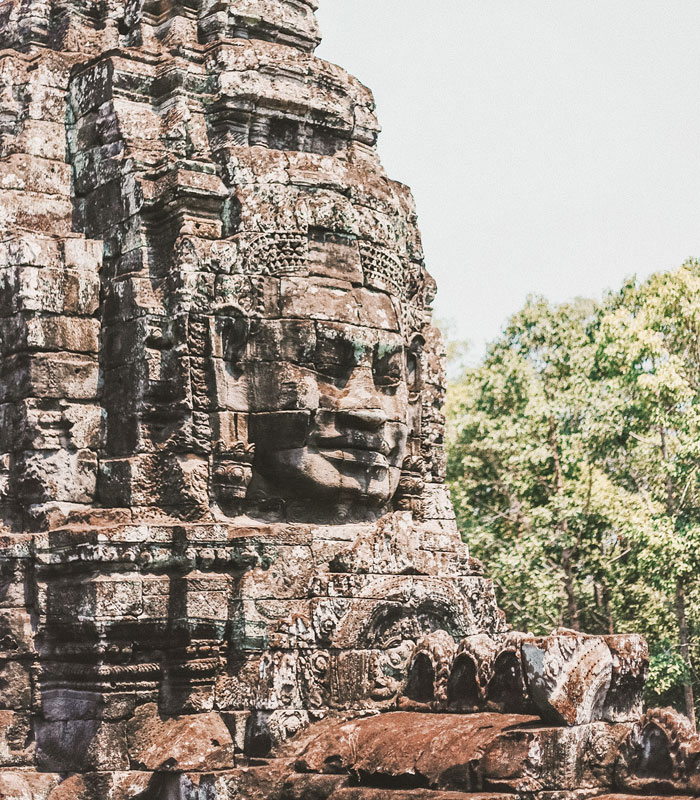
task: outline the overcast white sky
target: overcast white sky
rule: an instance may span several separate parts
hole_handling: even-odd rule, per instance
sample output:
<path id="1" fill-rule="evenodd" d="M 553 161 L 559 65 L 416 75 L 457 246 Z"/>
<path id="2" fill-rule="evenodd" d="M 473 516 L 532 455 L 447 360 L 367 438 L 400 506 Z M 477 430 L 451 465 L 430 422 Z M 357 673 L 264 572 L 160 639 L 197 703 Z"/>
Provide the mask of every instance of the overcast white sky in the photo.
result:
<path id="1" fill-rule="evenodd" d="M 624 278 L 679 266 L 688 256 L 700 257 L 700 2 L 696 0 L 321 0 L 318 15 L 325 38 L 318 55 L 342 65 L 374 90 L 381 123 L 380 152 L 391 177 L 411 185 L 416 198 L 428 267 L 439 283 L 436 315 L 453 321 L 460 336 L 472 341 L 474 359 L 531 292 L 559 302 L 577 296 L 599 296 L 604 289 L 618 287 Z"/>

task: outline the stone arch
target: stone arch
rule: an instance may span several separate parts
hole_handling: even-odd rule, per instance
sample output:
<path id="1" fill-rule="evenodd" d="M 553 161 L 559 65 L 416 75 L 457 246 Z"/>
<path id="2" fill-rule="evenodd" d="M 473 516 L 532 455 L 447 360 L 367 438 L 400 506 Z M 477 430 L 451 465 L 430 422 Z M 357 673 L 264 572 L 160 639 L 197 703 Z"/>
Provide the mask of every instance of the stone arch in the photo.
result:
<path id="1" fill-rule="evenodd" d="M 502 712 L 515 713 L 523 713 L 527 704 L 527 692 L 523 674 L 521 661 L 518 651 L 511 649 L 505 649 L 495 659 L 492 677 L 488 684 L 486 691 L 486 699 L 488 703 Z"/>
<path id="2" fill-rule="evenodd" d="M 649 710 L 632 728 L 627 738 L 622 744 L 616 768 L 616 782 L 622 790 L 645 794 L 696 794 L 700 789 L 700 736 L 694 730 L 687 718 L 670 708 Z"/>
<path id="3" fill-rule="evenodd" d="M 480 690 L 477 677 L 477 666 L 472 657 L 466 653 L 461 653 L 454 659 L 447 686 L 447 702 L 450 710 L 465 711 L 472 711 L 478 708 L 480 696 Z"/>
<path id="4" fill-rule="evenodd" d="M 427 703 L 443 706 L 447 696 L 447 685 L 449 673 L 455 649 L 455 641 L 445 630 L 438 630 L 423 637 L 414 650 L 410 660 L 403 692 L 401 705 L 416 703 L 420 704 Z"/>
<path id="5" fill-rule="evenodd" d="M 499 647 L 496 641 L 486 634 L 478 634 L 464 639 L 459 644 L 448 682 L 448 705 L 456 710 L 467 711 L 473 711 L 485 705 L 485 690 L 493 674 L 493 666 Z"/>
<path id="6" fill-rule="evenodd" d="M 414 658 L 408 670 L 405 690 L 404 694 L 408 699 L 418 703 L 429 703 L 435 700 L 435 670 L 431 661 L 427 653 L 423 652 L 418 652 Z"/>

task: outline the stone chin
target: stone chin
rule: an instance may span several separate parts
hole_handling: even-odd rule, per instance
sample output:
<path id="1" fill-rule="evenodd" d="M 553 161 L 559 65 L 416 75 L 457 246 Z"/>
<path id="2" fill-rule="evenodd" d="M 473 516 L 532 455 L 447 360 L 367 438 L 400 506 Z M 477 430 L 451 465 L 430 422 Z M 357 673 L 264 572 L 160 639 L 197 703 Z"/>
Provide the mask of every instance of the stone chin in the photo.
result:
<path id="1" fill-rule="evenodd" d="M 263 455 L 259 467 L 265 478 L 276 486 L 284 486 L 289 497 L 352 500 L 364 498 L 377 505 L 386 505 L 391 501 L 398 487 L 401 471 L 399 467 L 406 449 L 406 440 L 404 435 L 402 443 L 387 456 L 380 452 L 361 449 L 331 449 L 308 446 L 274 451 Z"/>

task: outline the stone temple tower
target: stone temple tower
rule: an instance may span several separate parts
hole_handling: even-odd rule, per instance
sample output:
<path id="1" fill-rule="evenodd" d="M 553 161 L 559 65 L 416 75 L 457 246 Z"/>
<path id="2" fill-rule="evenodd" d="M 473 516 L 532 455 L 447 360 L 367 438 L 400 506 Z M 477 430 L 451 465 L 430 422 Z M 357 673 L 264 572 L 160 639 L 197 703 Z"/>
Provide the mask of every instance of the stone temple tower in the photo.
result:
<path id="1" fill-rule="evenodd" d="M 0 3 L 0 758 L 0 796 L 20 800 L 222 800 L 226 798 L 374 798 L 433 797 L 433 790 L 506 792 L 526 797 L 591 797 L 615 790 L 700 792 L 700 743 L 672 712 L 640 713 L 647 649 L 638 637 L 588 637 L 564 631 L 543 640 L 509 631 L 482 570 L 459 538 L 444 482 L 442 349 L 430 317 L 435 285 L 426 271 L 411 193 L 385 175 L 375 151 L 378 129 L 371 92 L 345 71 L 312 55 L 319 41 L 312 0 L 7 0 Z"/>

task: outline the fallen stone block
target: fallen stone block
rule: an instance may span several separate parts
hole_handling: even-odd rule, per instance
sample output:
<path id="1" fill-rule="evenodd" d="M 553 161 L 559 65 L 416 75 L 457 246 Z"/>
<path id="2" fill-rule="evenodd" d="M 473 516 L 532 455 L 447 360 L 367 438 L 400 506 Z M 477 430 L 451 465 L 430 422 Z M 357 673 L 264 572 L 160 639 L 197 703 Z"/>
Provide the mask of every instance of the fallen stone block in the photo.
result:
<path id="1" fill-rule="evenodd" d="M 329 800 L 514 800 L 514 795 L 498 793 L 471 793 L 414 789 L 390 789 L 365 787 L 341 788 L 330 796 Z"/>
<path id="2" fill-rule="evenodd" d="M 30 719 L 27 713 L 17 713 L 13 711 L 0 711 L 0 767 L 23 767 L 31 765 L 34 754 L 34 747 L 31 737 Z"/>
<path id="3" fill-rule="evenodd" d="M 505 732 L 488 747 L 479 765 L 480 786 L 496 791 L 527 792 L 612 789 L 614 785 L 614 768 L 620 744 L 630 732 L 630 725 L 615 725 L 600 722 L 582 726 L 562 727 L 529 726 Z"/>
<path id="4" fill-rule="evenodd" d="M 602 638 L 582 635 L 570 631 L 554 634 L 538 642 L 525 642 L 522 646 L 522 655 L 530 696 L 545 719 L 573 726 L 587 724 L 601 719 L 606 697 L 612 680 L 613 662 L 610 650 Z"/>
<path id="5" fill-rule="evenodd" d="M 621 789 L 646 795 L 656 793 L 663 794 L 672 793 L 700 795 L 700 737 L 686 718 L 672 709 L 652 709 L 632 728 L 628 737 L 621 745 L 619 758 L 616 768 L 616 784 Z"/>
<path id="6" fill-rule="evenodd" d="M 133 798 L 141 798 L 141 793 L 147 789 L 151 778 L 150 772 L 120 771 L 109 773 L 105 772 L 71 776 L 62 781 L 49 795 L 47 800 L 133 800 Z"/>
<path id="7" fill-rule="evenodd" d="M 373 780 L 403 780 L 418 788 L 457 789 L 470 792 L 478 787 L 478 765 L 489 746 L 504 732 L 536 721 L 535 717 L 499 714 L 449 715 L 422 714 L 414 712 L 394 712 L 360 720 L 328 726 L 305 750 L 296 763 L 298 771 L 337 774 L 349 773 Z"/>
<path id="8" fill-rule="evenodd" d="M 286 780 L 282 789 L 282 800 L 327 800 L 331 795 L 336 796 L 339 789 L 347 784 L 349 778 L 345 775 L 299 773 L 292 775 Z"/>
<path id="9" fill-rule="evenodd" d="M 55 774 L 42 774 L 31 771 L 12 771 L 3 769 L 0 773 L 0 799 L 5 800 L 50 800 L 54 800 L 52 791 L 59 784 L 60 776 Z M 70 800 L 80 800 L 76 796 Z"/>
<path id="10" fill-rule="evenodd" d="M 37 759 L 40 770 L 57 771 L 126 770 L 129 766 L 126 742 L 126 724 L 122 722 L 106 722 L 99 719 L 88 718 L 51 721 L 39 721 L 35 723 Z"/>
<path id="11" fill-rule="evenodd" d="M 229 731 L 220 715 L 214 712 L 162 719 L 155 704 L 148 704 L 138 708 L 128 724 L 128 750 L 131 761 L 142 769 L 169 772 L 193 770 L 210 770 L 234 768 L 234 745 Z"/>
<path id="12" fill-rule="evenodd" d="M 605 641 L 609 648 L 613 659 L 611 682 L 604 704 L 602 718 L 610 722 L 637 722 L 643 714 L 643 692 L 649 669 L 649 649 L 645 639 L 638 635 L 605 636 Z"/>

